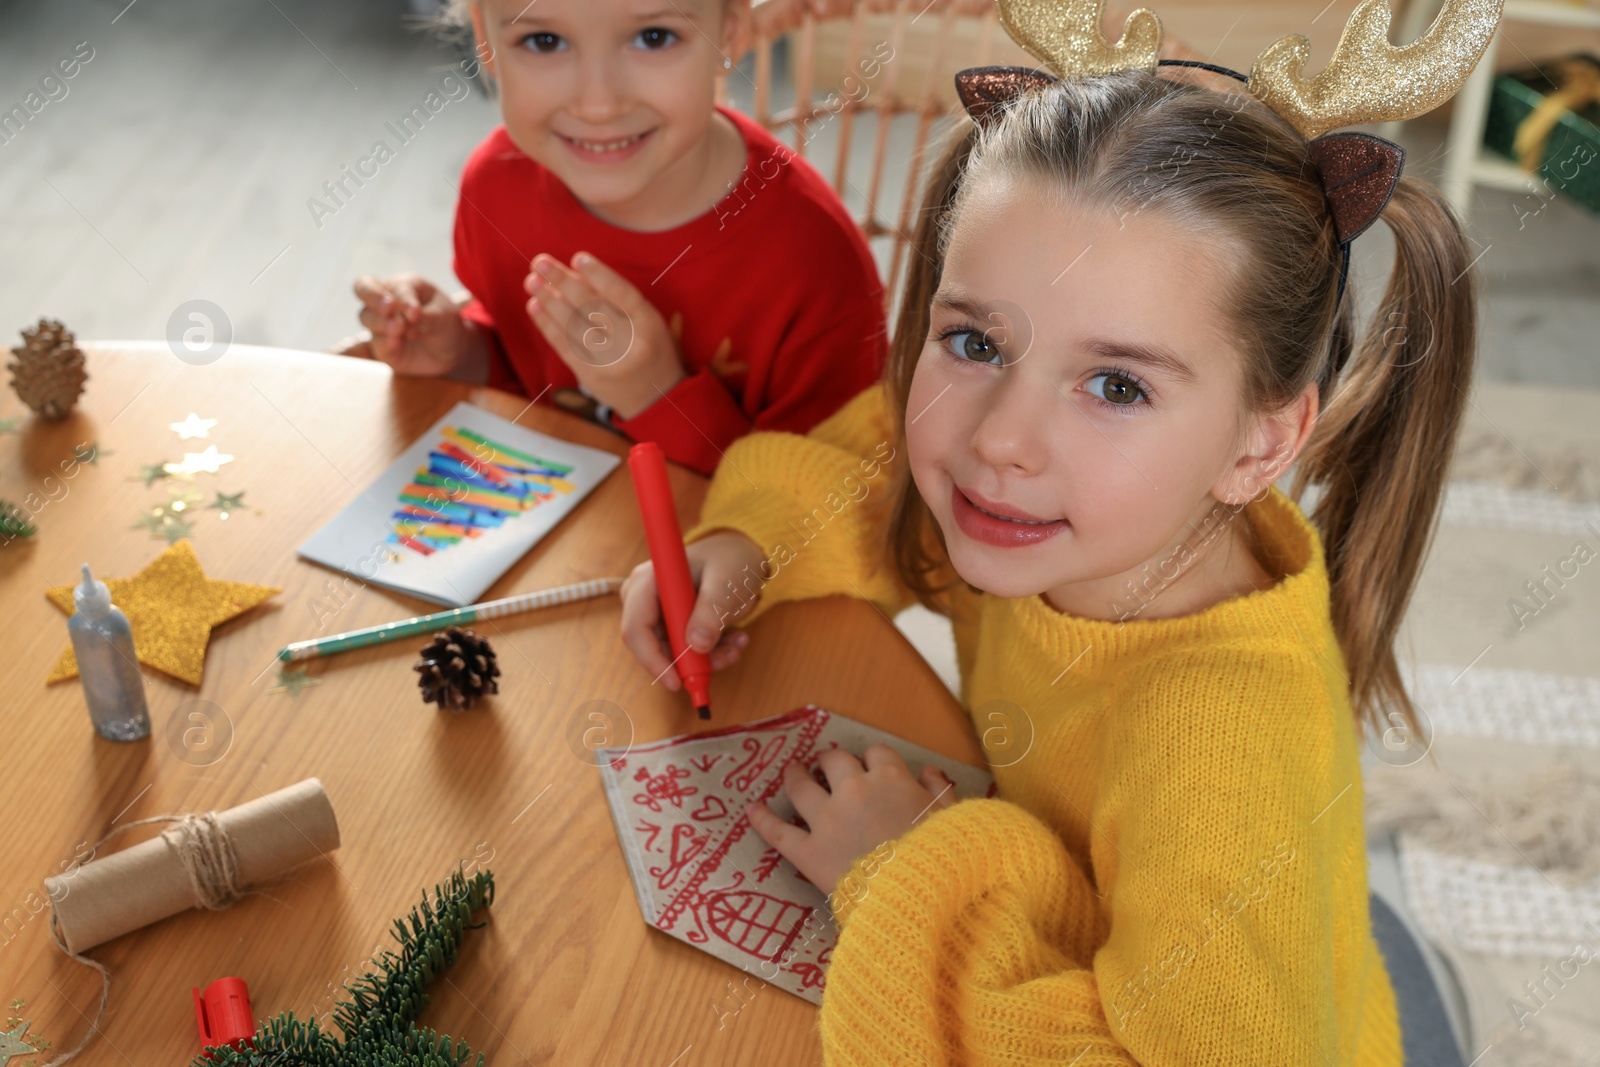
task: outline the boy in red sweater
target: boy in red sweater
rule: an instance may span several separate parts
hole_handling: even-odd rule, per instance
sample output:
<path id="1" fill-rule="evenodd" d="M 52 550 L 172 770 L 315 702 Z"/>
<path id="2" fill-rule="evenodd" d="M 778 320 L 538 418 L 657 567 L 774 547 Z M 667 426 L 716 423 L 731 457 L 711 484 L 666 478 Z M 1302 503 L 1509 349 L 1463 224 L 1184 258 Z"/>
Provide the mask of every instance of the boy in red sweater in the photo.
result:
<path id="1" fill-rule="evenodd" d="M 657 440 L 672 460 L 709 474 L 730 442 L 754 429 L 805 432 L 879 377 L 885 350 L 882 290 L 870 251 L 840 202 L 816 172 L 752 120 L 713 104 L 716 86 L 749 19 L 749 0 L 478 0 L 467 5 L 480 50 L 499 90 L 504 122 L 473 152 L 462 175 L 455 227 L 455 272 L 474 298 L 459 309 L 440 288 L 415 275 L 357 279 L 373 353 L 401 374 L 462 377 L 590 413 L 636 440 Z"/>

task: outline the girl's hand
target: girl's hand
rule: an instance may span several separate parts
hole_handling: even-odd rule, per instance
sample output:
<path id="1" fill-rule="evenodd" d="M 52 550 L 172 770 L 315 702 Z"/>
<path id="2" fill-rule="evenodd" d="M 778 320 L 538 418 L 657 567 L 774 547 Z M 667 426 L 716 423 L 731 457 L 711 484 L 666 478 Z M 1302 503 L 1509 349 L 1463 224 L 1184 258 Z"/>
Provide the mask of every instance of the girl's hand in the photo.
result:
<path id="1" fill-rule="evenodd" d="M 687 627 L 689 644 L 699 652 L 708 653 L 713 671 L 734 664 L 749 641 L 747 632 L 727 628 L 726 624 L 749 610 L 756 602 L 764 554 L 751 538 L 734 531 L 719 531 L 686 546 L 691 573 L 699 593 Z M 682 686 L 664 630 L 652 562 L 646 560 L 632 571 L 619 590 L 622 599 L 621 634 L 624 643 L 652 676 L 674 692 Z"/>
<path id="2" fill-rule="evenodd" d="M 443 376 L 457 369 L 473 348 L 476 334 L 463 319 L 458 308 L 448 295 L 417 274 L 399 274 L 383 280 L 367 274 L 357 279 L 353 288 L 363 304 L 359 321 L 372 333 L 372 356 L 390 365 L 398 374 L 412 376 Z"/>
<path id="3" fill-rule="evenodd" d="M 587 252 L 578 252 L 569 269 L 547 253 L 535 257 L 524 285 L 530 296 L 526 308 L 536 326 L 588 393 L 626 419 L 634 417 L 687 376 L 674 337 L 659 311 L 632 284 Z"/>
<path id="4" fill-rule="evenodd" d="M 751 804 L 746 812 L 755 831 L 795 865 L 808 880 L 831 897 L 839 880 L 858 858 L 899 837 L 930 814 L 956 803 L 953 784 L 939 769 L 926 766 L 918 777 L 913 777 L 901 755 L 888 745 L 877 743 L 867 747 L 861 760 L 841 749 L 826 750 L 817 758 L 829 784 L 826 790 L 797 762 L 788 763 L 783 772 L 785 793 L 810 830 L 801 829 L 781 819 L 763 800 Z"/>

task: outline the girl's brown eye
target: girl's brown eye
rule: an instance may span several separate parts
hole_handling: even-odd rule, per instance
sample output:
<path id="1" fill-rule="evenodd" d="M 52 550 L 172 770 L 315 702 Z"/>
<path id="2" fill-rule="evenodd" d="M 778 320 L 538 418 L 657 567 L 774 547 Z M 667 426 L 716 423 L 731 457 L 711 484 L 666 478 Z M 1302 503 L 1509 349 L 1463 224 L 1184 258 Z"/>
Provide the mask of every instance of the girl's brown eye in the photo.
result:
<path id="1" fill-rule="evenodd" d="M 1090 379 L 1085 388 L 1091 394 L 1107 402 L 1118 405 L 1128 405 L 1133 404 L 1144 398 L 1144 392 L 1138 385 L 1126 377 L 1115 374 L 1099 374 Z"/>
<path id="2" fill-rule="evenodd" d="M 642 29 L 635 39 L 639 47 L 648 50 L 659 50 L 676 40 L 678 35 L 673 30 L 657 27 Z"/>
<path id="3" fill-rule="evenodd" d="M 979 363 L 991 363 L 999 357 L 999 347 L 990 340 L 986 334 L 975 331 L 964 331 L 948 336 L 947 342 L 953 354 L 962 359 Z"/>

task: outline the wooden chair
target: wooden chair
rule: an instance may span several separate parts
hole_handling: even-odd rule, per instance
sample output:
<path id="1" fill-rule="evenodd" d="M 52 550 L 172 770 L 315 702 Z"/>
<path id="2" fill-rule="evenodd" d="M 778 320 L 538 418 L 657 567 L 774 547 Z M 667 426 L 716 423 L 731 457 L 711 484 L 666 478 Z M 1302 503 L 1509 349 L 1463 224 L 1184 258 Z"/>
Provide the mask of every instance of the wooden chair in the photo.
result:
<path id="1" fill-rule="evenodd" d="M 877 251 L 889 245 L 880 261 L 889 298 L 896 289 L 909 246 L 924 173 L 938 147 L 935 137 L 956 123 L 959 104 L 953 89 L 953 73 L 960 68 L 998 63 L 1036 65 L 999 30 L 995 4 L 990 0 L 766 0 L 753 7 L 753 64 L 743 64 L 723 82 L 732 102 L 788 143 L 827 177 Z M 785 78 L 776 78 L 774 52 L 783 43 Z M 820 130 L 832 144 L 817 144 Z"/>
<path id="2" fill-rule="evenodd" d="M 817 166 L 852 212 L 879 259 L 888 302 L 892 302 L 903 272 L 926 171 L 936 160 L 943 134 L 963 118 L 952 78 L 957 70 L 983 65 L 1039 66 L 999 28 L 994 0 L 758 0 L 753 7 L 753 63 L 742 62 L 724 81 L 725 102 L 747 112 Z M 1103 27 L 1113 41 L 1140 0 L 1112 0 L 1105 4 Z M 1162 58 L 1203 59 L 1169 33 L 1162 42 Z M 1215 87 L 1232 85 L 1201 73 L 1192 80 Z M 877 64 L 873 77 L 861 77 L 887 46 L 889 59 Z M 813 135 L 820 128 L 831 145 L 815 145 Z M 784 71 L 776 60 L 780 40 Z M 845 81 L 853 76 L 859 93 Z"/>

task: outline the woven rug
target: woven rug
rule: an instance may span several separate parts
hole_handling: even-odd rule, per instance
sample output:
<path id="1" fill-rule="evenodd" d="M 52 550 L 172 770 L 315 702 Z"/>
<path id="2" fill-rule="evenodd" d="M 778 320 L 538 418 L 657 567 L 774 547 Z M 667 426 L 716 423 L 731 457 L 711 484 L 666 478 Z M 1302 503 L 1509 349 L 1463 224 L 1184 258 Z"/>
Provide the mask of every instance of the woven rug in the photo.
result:
<path id="1" fill-rule="evenodd" d="M 1398 760 L 1371 745 L 1366 778 L 1369 829 L 1396 835 L 1406 905 L 1417 922 L 1455 968 L 1465 987 L 1473 1039 L 1465 1057 L 1471 1067 L 1563 1067 L 1600 1064 L 1600 392 L 1486 384 L 1475 389 L 1435 543 L 1399 644 L 1409 685 L 1431 734 L 1427 750 Z"/>

